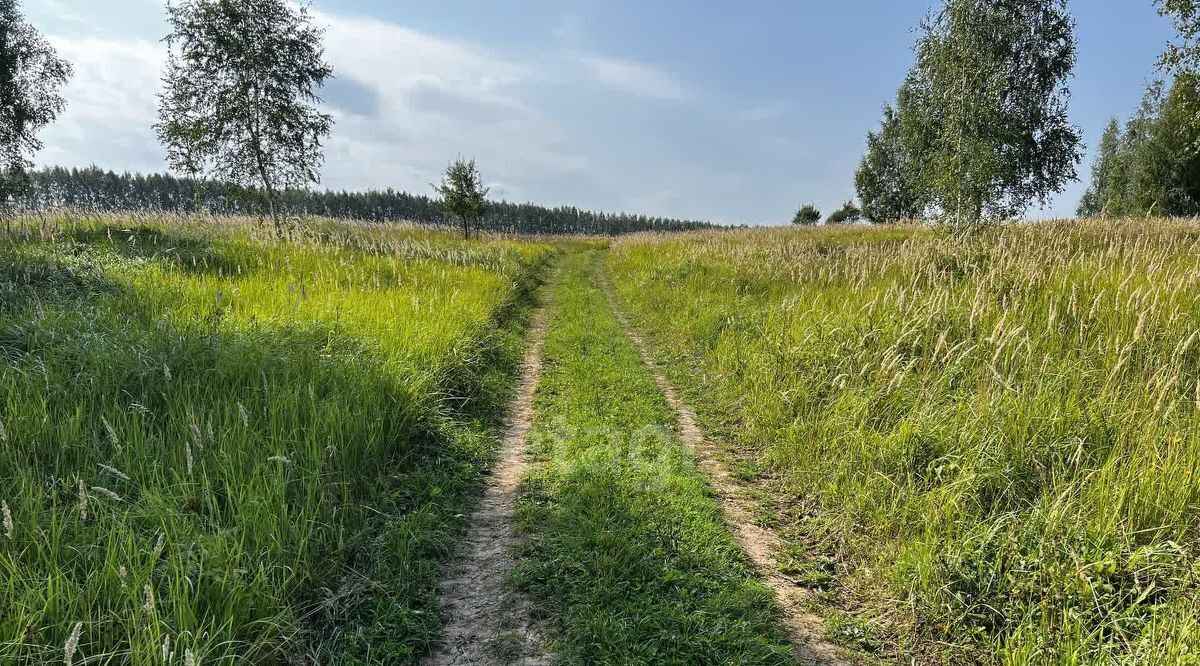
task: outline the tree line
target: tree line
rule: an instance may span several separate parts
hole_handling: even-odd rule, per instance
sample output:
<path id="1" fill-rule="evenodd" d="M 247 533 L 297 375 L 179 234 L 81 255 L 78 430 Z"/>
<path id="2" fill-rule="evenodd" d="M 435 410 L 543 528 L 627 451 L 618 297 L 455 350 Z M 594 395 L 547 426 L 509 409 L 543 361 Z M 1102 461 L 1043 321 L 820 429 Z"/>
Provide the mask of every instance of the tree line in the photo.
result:
<path id="1" fill-rule="evenodd" d="M 27 185 L 15 199 L 18 206 L 33 210 L 69 208 L 101 212 L 155 211 L 174 214 L 201 212 L 214 214 L 249 215 L 265 214 L 261 196 L 231 183 L 198 180 L 166 174 L 119 174 L 96 167 L 80 168 L 51 167 L 27 173 Z M 624 213 L 591 212 L 568 206 L 547 207 L 530 203 L 489 202 L 474 228 L 493 232 L 519 234 L 567 234 L 594 235 L 695 230 L 711 227 L 710 223 Z M 388 189 L 359 192 L 301 189 L 284 189 L 277 193 L 276 205 L 279 212 L 295 216 L 315 216 L 385 223 L 407 221 L 438 226 L 462 225 L 449 218 L 440 199 Z"/>

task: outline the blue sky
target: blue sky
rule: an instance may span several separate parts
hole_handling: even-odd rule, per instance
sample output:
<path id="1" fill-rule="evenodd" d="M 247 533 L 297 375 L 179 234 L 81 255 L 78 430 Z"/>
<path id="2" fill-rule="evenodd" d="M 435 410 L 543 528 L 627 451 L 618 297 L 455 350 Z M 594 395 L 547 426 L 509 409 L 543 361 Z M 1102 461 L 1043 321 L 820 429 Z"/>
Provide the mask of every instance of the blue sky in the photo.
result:
<path id="1" fill-rule="evenodd" d="M 752 224 L 787 222 L 799 204 L 811 200 L 828 212 L 853 193 L 852 177 L 866 139 L 911 63 L 914 28 L 935 3 L 925 0 L 747 0 L 735 3 L 712 0 L 492 1 L 315 0 L 312 7 L 327 30 L 327 55 L 338 77 L 324 95 L 337 123 L 327 149 L 323 185 L 336 188 L 390 187 L 425 193 L 447 161 L 459 155 L 476 158 L 495 195 L 506 199 Z M 159 0 L 25 0 L 28 16 L 77 67 L 65 115 L 42 135 L 47 145 L 38 162 L 147 171 L 166 168 L 152 131 L 165 28 Z M 1171 31 L 1149 0 L 1074 0 L 1070 6 L 1078 21 L 1079 63 L 1072 85 L 1072 116 L 1091 148 L 1108 118 L 1134 110 Z M 1030 210 L 1030 217 L 1071 215 L 1084 186 L 1071 185 L 1047 210 Z M 1090 150 L 1079 171 L 1086 178 L 1091 160 Z"/>

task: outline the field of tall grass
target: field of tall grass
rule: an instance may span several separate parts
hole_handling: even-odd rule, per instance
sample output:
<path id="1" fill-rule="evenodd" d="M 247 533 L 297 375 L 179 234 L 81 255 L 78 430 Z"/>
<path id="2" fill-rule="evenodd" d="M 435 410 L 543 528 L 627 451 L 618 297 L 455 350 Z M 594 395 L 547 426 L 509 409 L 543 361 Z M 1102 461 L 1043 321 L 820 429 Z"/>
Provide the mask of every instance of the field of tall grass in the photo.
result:
<path id="1" fill-rule="evenodd" d="M 832 604 L 834 636 L 898 660 L 1027 664 L 1200 663 L 1200 268 L 1200 223 L 1143 220 L 1126 222 L 1088 221 L 1006 226 L 965 234 L 929 229 L 758 230 L 624 238 L 616 242 L 607 264 L 624 306 L 656 343 L 674 381 L 683 386 L 708 429 L 722 439 L 745 484 L 763 493 L 762 515 L 789 543 L 789 570 Z"/>
<path id="2" fill-rule="evenodd" d="M 292 241 L 271 240 L 250 222 L 113 218 L 16 220 L 0 243 L 0 663 L 317 663 L 406 662 L 429 647 L 441 625 L 436 590 L 441 564 L 463 529 L 466 511 L 496 442 L 500 415 L 517 361 L 530 292 L 552 251 L 547 245 L 500 240 L 464 241 L 416 229 L 316 222 Z"/>

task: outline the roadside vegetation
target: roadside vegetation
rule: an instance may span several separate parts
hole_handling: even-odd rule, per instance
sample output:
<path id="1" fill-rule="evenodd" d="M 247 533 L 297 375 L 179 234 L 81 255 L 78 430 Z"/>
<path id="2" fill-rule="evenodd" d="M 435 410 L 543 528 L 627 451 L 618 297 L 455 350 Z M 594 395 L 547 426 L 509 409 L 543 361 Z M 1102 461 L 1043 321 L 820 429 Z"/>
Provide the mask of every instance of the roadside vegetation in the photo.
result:
<path id="1" fill-rule="evenodd" d="M 18 220 L 0 242 L 0 495 L 3 513 L 0 555 L 0 661 L 7 663 L 134 663 L 284 663 L 305 658 L 319 663 L 408 662 L 437 639 L 441 616 L 435 592 L 442 560 L 452 552 L 494 447 L 510 380 L 521 351 L 521 330 L 531 291 L 551 251 L 545 245 L 489 240 L 467 242 L 425 231 L 313 222 L 301 240 L 277 241 L 252 222 L 91 218 Z"/>
<path id="2" fill-rule="evenodd" d="M 632 237 L 617 241 L 607 263 L 617 290 L 639 327 L 653 337 L 674 381 L 686 390 L 709 431 L 718 434 L 746 484 L 763 493 L 762 516 L 788 540 L 792 574 L 830 600 L 833 636 L 898 660 L 1027 664 L 1194 663 L 1200 646 L 1200 577 L 1196 512 L 1200 502 L 1200 246 L 1200 227 L 1190 222 L 1150 220 L 1136 223 L 1082 222 L 1003 227 L 965 235 L 930 229 L 763 231 Z"/>
<path id="3" fill-rule="evenodd" d="M 622 328 L 598 280 L 602 255 L 595 250 L 569 255 L 559 281 L 549 294 L 549 325 L 530 447 L 536 462 L 525 483 L 517 515 L 526 538 L 514 576 L 517 585 L 539 602 L 556 629 L 555 652 L 562 663 L 792 664 L 792 647 L 779 625 L 770 591 L 755 579 L 753 571 L 726 528 L 710 488 L 673 431 L 673 414 L 634 346 Z"/>

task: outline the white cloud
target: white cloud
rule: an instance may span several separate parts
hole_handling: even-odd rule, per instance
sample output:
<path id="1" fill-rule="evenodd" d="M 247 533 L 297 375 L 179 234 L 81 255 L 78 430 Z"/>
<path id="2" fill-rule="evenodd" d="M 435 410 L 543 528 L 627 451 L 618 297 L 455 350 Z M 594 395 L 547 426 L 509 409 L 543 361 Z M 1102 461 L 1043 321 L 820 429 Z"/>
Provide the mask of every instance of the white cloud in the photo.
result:
<path id="1" fill-rule="evenodd" d="M 162 155 L 157 146 L 152 127 L 155 121 L 161 69 L 166 57 L 161 46 L 152 42 L 135 40 L 65 39 L 50 37 L 50 41 L 59 54 L 74 65 L 74 75 L 63 92 L 68 104 L 62 116 L 42 134 L 46 149 L 37 157 L 40 164 L 88 165 L 93 164 L 108 165 L 118 160 L 122 168 L 134 170 L 161 170 Z"/>
<path id="2" fill-rule="evenodd" d="M 535 183 L 547 174 L 577 171 L 587 163 L 570 149 L 567 135 L 523 100 L 529 86 L 539 80 L 534 68 L 493 55 L 471 44 L 436 37 L 375 19 L 339 17 L 321 14 L 316 18 L 327 27 L 327 53 L 337 77 L 368 89 L 378 99 L 373 114 L 348 113 L 338 108 L 338 99 L 327 98 L 338 120 L 327 149 L 326 181 L 330 186 L 351 188 L 390 187 L 425 193 L 448 161 L 459 155 L 478 158 L 487 179 L 503 182 L 506 197 L 523 198 L 537 195 Z"/>
<path id="3" fill-rule="evenodd" d="M 582 40 L 583 32 L 583 24 L 582 19 L 578 14 L 570 13 L 565 13 L 561 15 L 557 24 L 551 34 L 558 40 L 572 44 L 577 43 Z"/>
<path id="4" fill-rule="evenodd" d="M 691 96 L 685 86 L 668 73 L 654 67 L 633 61 L 606 57 L 590 54 L 577 54 L 576 59 L 584 65 L 592 77 L 612 87 L 632 95 L 648 99 L 666 101 L 687 101 Z"/>

